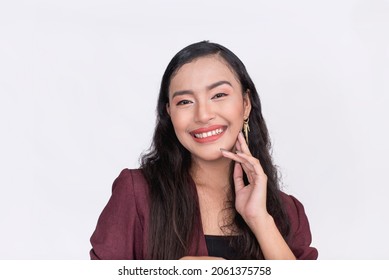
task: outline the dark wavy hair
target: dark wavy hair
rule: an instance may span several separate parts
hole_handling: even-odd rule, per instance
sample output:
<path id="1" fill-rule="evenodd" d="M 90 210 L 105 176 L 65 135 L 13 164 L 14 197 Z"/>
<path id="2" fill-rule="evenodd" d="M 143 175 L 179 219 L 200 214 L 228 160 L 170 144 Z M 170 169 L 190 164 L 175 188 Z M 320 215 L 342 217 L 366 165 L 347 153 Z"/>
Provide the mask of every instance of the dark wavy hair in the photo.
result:
<path id="1" fill-rule="evenodd" d="M 264 171 L 268 177 L 267 190 L 267 210 L 274 219 L 283 237 L 287 239 L 289 231 L 289 221 L 279 196 L 279 181 L 277 169 L 273 164 L 271 156 L 271 146 L 268 131 L 261 110 L 261 103 L 255 86 L 241 61 L 233 52 L 218 44 L 204 41 L 188 45 L 172 58 L 165 71 L 162 79 L 157 106 L 157 121 L 152 144 L 149 150 L 140 157 L 141 168 L 149 185 L 150 203 L 150 217 L 148 237 L 148 259 L 178 259 L 188 254 L 192 243 L 199 241 L 194 239 L 201 230 L 197 193 L 190 175 L 191 161 L 191 154 L 182 145 L 177 138 L 169 115 L 166 106 L 169 101 L 169 89 L 172 78 L 183 65 L 205 56 L 217 55 L 225 61 L 240 82 L 244 95 L 248 90 L 252 108 L 249 117 L 250 130 L 249 137 L 249 147 L 253 156 L 259 159 Z M 263 259 L 263 255 L 258 241 L 244 220 L 234 207 L 235 198 L 233 176 L 233 168 L 230 168 L 230 179 L 231 195 L 229 204 L 233 214 L 231 218 L 230 228 L 237 234 L 237 238 L 233 238 L 231 242 L 237 253 L 239 259 Z"/>

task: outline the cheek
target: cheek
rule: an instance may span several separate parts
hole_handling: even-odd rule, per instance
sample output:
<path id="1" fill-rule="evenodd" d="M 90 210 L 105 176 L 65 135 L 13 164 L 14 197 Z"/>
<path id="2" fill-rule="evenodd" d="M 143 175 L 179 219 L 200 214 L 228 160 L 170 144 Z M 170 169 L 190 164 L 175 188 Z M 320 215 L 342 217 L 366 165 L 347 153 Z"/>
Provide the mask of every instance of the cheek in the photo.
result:
<path id="1" fill-rule="evenodd" d="M 236 101 L 225 103 L 221 109 L 224 114 L 233 122 L 237 121 L 238 122 L 243 122 L 244 110 L 241 100 L 236 100 Z"/>
<path id="2" fill-rule="evenodd" d="M 171 110 L 171 120 L 173 124 L 174 130 L 176 131 L 176 135 L 177 134 L 184 132 L 185 132 L 186 128 L 187 128 L 189 116 L 187 113 L 180 111 L 173 110 L 172 112 Z"/>

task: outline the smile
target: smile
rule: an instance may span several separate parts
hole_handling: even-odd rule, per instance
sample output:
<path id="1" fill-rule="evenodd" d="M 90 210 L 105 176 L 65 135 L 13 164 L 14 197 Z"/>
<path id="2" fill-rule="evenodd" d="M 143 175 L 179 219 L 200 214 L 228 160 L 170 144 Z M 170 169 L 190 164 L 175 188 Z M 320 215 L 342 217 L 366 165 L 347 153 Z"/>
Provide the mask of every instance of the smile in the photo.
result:
<path id="1" fill-rule="evenodd" d="M 191 132 L 190 133 L 195 141 L 200 143 L 204 143 L 216 141 L 217 140 L 223 135 L 227 128 L 227 126 L 215 125 L 213 126 L 209 126 L 211 127 L 197 129 Z"/>
<path id="2" fill-rule="evenodd" d="M 204 138 L 220 134 L 224 131 L 222 128 L 221 128 L 214 130 L 210 131 L 197 134 L 195 134 L 193 135 L 197 138 Z"/>

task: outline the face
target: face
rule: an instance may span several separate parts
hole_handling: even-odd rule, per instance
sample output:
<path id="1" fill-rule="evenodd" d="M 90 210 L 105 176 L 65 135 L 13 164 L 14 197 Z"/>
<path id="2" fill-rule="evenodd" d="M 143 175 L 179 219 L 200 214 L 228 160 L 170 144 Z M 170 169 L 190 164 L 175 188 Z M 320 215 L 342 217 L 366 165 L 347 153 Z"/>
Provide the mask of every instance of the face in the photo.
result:
<path id="1" fill-rule="evenodd" d="M 169 91 L 169 102 L 167 105 L 167 109 L 172 121 L 177 137 L 180 142 L 191 154 L 193 160 L 205 160 L 210 161 L 222 158 L 220 147 L 229 150 L 233 149 L 239 132 L 241 131 L 244 119 L 248 117 L 251 109 L 251 105 L 248 94 L 243 95 L 241 85 L 237 78 L 227 65 L 223 59 L 217 56 L 208 56 L 196 60 L 181 67 L 171 81 Z"/>

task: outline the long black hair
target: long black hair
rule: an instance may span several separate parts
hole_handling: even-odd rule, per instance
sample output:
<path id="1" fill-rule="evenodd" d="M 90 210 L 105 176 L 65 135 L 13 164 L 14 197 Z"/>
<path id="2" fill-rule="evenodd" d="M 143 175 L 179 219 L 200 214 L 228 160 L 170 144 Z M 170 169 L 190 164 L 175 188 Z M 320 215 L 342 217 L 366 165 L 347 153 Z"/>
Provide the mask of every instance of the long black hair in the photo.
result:
<path id="1" fill-rule="evenodd" d="M 255 86 L 241 61 L 233 52 L 218 44 L 204 41 L 188 45 L 172 58 L 165 71 L 162 79 L 157 106 L 157 120 L 151 148 L 141 158 L 141 168 L 149 185 L 150 201 L 150 217 L 148 237 L 148 259 L 177 259 L 188 254 L 191 247 L 192 242 L 199 242 L 193 238 L 202 230 L 198 222 L 200 218 L 197 191 L 191 186 L 193 182 L 190 175 L 191 161 L 191 154 L 182 145 L 177 138 L 169 115 L 166 106 L 169 101 L 169 89 L 172 78 L 183 65 L 201 57 L 216 55 L 224 60 L 239 80 L 242 88 L 242 94 L 248 92 L 252 107 L 249 117 L 250 132 L 249 137 L 249 148 L 253 156 L 259 160 L 268 178 L 267 189 L 267 210 L 274 219 L 283 237 L 287 239 L 289 231 L 289 222 L 279 196 L 279 181 L 277 169 L 273 164 L 271 156 L 271 146 L 268 131 L 261 110 L 261 103 Z M 233 244 L 240 259 L 262 259 L 263 255 L 257 240 L 245 221 L 234 208 L 234 187 L 232 167 L 229 178 L 232 196 L 230 203 L 233 213 L 231 224 L 238 232 L 237 238 L 233 238 Z"/>

